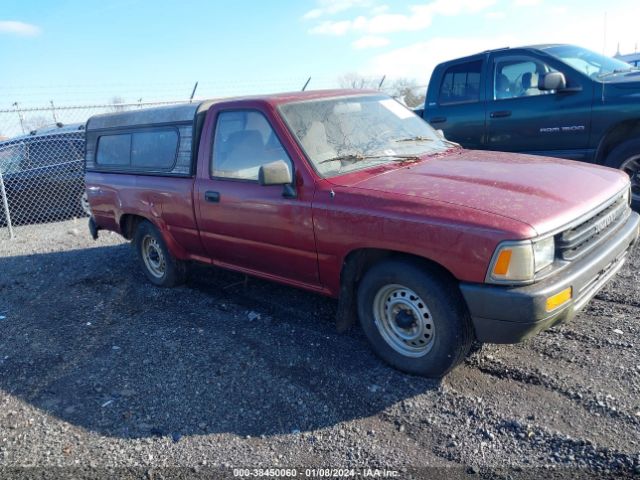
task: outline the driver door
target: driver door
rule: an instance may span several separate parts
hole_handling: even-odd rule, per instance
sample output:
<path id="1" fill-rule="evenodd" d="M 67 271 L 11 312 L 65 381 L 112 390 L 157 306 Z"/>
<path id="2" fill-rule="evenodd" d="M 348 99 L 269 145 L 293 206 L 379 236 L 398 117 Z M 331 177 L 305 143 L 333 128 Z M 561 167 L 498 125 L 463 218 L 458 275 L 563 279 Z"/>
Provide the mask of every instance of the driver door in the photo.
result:
<path id="1" fill-rule="evenodd" d="M 281 137 L 266 114 L 258 109 L 239 108 L 235 109 L 215 106 L 208 114 L 204 128 L 213 135 L 213 143 L 200 152 L 198 180 L 196 189 L 199 227 L 202 241 L 207 253 L 215 263 L 238 270 L 316 287 L 319 283 L 317 255 L 313 228 L 311 204 L 314 186 L 299 170 L 281 141 Z M 290 167 L 294 177 L 295 195 L 288 195 L 281 185 L 263 186 L 258 181 L 259 166 L 281 159 Z"/>
<path id="2" fill-rule="evenodd" d="M 541 154 L 552 156 L 585 160 L 589 156 L 588 146 L 591 123 L 591 101 L 592 93 L 589 88 L 576 84 L 576 80 L 567 78 L 572 87 L 583 87 L 570 92 L 543 91 L 538 89 L 538 81 L 542 75 L 555 70 L 552 66 L 537 57 L 524 55 L 494 55 L 489 63 L 491 80 L 487 86 L 487 148 L 491 150 Z"/>

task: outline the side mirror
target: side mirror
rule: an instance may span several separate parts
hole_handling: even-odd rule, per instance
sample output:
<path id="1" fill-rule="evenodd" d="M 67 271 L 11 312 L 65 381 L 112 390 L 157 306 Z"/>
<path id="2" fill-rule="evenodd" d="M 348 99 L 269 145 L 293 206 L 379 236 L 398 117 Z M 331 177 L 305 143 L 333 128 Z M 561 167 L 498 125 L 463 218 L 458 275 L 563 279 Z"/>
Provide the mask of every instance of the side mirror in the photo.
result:
<path id="1" fill-rule="evenodd" d="M 562 90 L 566 88 L 566 79 L 563 73 L 559 72 L 551 72 L 540 76 L 538 84 L 538 89 L 542 91 L 557 90 Z"/>
<path id="2" fill-rule="evenodd" d="M 293 183 L 292 173 L 288 164 L 282 160 L 279 160 L 260 166 L 259 171 L 258 178 L 260 185 L 266 186 L 273 185 L 287 185 Z"/>

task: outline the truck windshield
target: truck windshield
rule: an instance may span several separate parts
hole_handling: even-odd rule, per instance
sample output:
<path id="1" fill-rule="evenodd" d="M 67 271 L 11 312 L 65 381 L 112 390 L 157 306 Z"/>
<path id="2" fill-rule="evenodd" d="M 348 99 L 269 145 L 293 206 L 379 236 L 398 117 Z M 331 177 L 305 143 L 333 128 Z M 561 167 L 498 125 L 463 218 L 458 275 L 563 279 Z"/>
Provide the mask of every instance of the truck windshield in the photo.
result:
<path id="1" fill-rule="evenodd" d="M 560 45 L 551 47 L 545 49 L 546 52 L 577 70 L 590 77 L 597 80 L 603 80 L 609 77 L 638 70 L 638 69 L 620 60 L 602 55 L 592 51 L 580 47 L 569 45 Z"/>
<path id="2" fill-rule="evenodd" d="M 384 95 L 362 95 L 358 96 L 312 100 L 286 104 L 280 107 L 281 114 L 317 172 L 324 177 L 330 177 L 384 163 L 414 161 L 422 155 L 442 152 L 456 145 L 442 139 L 427 123 L 397 101 Z"/>

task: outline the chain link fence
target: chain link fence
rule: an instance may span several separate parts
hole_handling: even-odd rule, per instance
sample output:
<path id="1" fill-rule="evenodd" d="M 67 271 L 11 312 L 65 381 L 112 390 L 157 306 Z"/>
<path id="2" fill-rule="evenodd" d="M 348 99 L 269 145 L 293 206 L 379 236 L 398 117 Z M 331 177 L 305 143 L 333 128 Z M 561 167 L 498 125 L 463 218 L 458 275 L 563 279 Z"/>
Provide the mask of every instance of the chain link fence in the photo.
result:
<path id="1" fill-rule="evenodd" d="M 17 236 L 21 226 L 89 216 L 90 212 L 85 193 L 84 180 L 84 125 L 87 119 L 95 114 L 179 103 L 183 101 L 160 102 L 56 107 L 52 105 L 40 108 L 19 109 L 15 104 L 13 109 L 0 110 L 0 167 L 0 240 Z"/>

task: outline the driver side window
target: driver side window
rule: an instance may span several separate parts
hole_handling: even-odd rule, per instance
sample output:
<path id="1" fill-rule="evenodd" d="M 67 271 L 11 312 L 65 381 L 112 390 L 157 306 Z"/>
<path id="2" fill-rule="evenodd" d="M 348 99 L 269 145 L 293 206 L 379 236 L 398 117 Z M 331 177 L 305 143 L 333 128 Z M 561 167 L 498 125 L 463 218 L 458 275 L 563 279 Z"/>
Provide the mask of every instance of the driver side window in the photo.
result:
<path id="1" fill-rule="evenodd" d="M 494 80 L 494 100 L 507 99 L 543 95 L 554 93 L 553 91 L 546 91 L 538 89 L 538 83 L 542 76 L 555 70 L 544 63 L 533 59 L 514 59 L 510 60 L 503 60 L 496 62 Z"/>
<path id="2" fill-rule="evenodd" d="M 278 160 L 282 160 L 289 165 L 291 171 L 291 161 L 268 121 L 261 112 L 249 110 L 233 110 L 219 113 L 217 121 L 214 138 L 213 152 L 210 167 L 210 176 L 216 178 L 258 181 L 258 173 L 261 166 Z"/>

